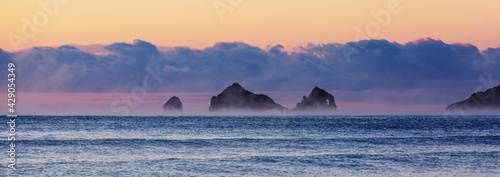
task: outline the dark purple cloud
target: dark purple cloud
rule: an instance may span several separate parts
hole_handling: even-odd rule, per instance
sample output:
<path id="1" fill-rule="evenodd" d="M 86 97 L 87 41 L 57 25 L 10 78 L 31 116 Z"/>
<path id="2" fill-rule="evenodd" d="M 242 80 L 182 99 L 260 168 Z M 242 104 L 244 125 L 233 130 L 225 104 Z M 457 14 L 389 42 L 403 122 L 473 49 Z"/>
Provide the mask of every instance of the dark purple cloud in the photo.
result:
<path id="1" fill-rule="evenodd" d="M 284 50 L 282 45 L 273 46 L 266 50 L 240 42 L 226 43 L 218 43 L 202 50 L 185 47 L 179 47 L 166 51 L 159 51 L 155 45 L 138 39 L 131 43 L 115 43 L 104 47 L 106 54 L 96 54 L 85 52 L 71 46 L 62 46 L 57 48 L 45 47 L 38 47 L 10 54 L 0 49 L 0 61 L 2 65 L 12 60 L 17 64 L 19 90 L 35 92 L 130 92 L 132 88 L 142 85 L 144 77 L 148 74 L 148 68 L 162 72 L 163 82 L 155 91 L 161 92 L 184 91 L 219 91 L 234 82 L 238 82 L 251 90 L 296 91 L 309 90 L 317 85 L 327 90 L 364 91 L 391 91 L 428 90 L 431 95 L 449 92 L 460 94 L 473 91 L 479 82 L 477 80 L 478 76 L 492 74 L 494 79 L 500 77 L 500 48 L 490 48 L 481 52 L 475 46 L 468 44 L 448 44 L 441 41 L 427 38 L 403 44 L 395 43 L 384 40 L 367 40 L 340 44 L 334 43 L 302 46 L 292 52 Z M 355 50 L 346 58 L 346 48 Z"/>

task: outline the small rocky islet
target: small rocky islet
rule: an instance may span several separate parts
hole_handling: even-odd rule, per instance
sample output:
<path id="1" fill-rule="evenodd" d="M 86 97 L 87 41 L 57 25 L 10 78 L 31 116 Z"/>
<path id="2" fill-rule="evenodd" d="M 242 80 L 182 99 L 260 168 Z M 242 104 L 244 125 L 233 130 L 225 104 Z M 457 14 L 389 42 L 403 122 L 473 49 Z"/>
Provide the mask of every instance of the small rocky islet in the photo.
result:
<path id="1" fill-rule="evenodd" d="M 163 109 L 167 112 L 178 112 L 183 110 L 182 103 L 180 99 L 176 96 L 173 96 L 163 105 Z"/>
<path id="2" fill-rule="evenodd" d="M 210 104 L 209 111 L 239 110 L 250 111 L 265 111 L 276 110 L 282 112 L 288 110 L 288 109 L 281 105 L 275 102 L 273 99 L 266 95 L 262 94 L 256 94 L 245 89 L 240 85 L 237 82 L 228 87 L 216 96 L 212 96 Z"/>
<path id="3" fill-rule="evenodd" d="M 264 94 L 257 94 L 247 90 L 237 83 L 234 83 L 225 89 L 219 94 L 211 98 L 210 102 L 209 111 L 229 111 L 233 110 L 254 111 L 258 112 L 263 111 L 274 111 L 285 112 L 289 109 L 277 103 L 271 98 Z M 328 110 L 335 111 L 337 107 L 333 95 L 316 86 L 308 96 L 304 96 L 302 101 L 297 104 L 293 111 L 307 111 Z M 169 112 L 182 110 L 182 102 L 178 97 L 174 96 L 165 103 L 163 107 L 165 111 Z"/>
<path id="4" fill-rule="evenodd" d="M 292 110 L 297 111 L 305 111 L 326 110 L 336 110 L 337 108 L 333 95 L 320 88 L 315 86 L 311 92 L 308 96 L 303 96 L 303 98 L 301 102 L 297 103 L 295 108 Z"/>

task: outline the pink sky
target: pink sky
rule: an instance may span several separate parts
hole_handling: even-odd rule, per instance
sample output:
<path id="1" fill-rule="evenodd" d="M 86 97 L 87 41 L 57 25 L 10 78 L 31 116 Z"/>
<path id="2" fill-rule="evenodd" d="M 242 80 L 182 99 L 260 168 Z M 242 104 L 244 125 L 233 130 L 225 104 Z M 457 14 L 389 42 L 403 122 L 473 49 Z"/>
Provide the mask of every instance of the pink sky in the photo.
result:
<path id="1" fill-rule="evenodd" d="M 22 92 L 16 94 L 17 101 L 16 109 L 18 115 L 122 115 L 122 112 L 113 112 L 112 105 L 113 101 L 120 98 L 125 95 L 131 95 L 128 93 L 40 93 Z M 148 93 L 144 100 L 138 101 L 131 99 L 132 105 L 136 105 L 136 107 L 123 104 L 116 105 L 129 107 L 130 115 L 172 115 L 164 112 L 161 106 L 172 96 L 178 96 L 183 103 L 184 110 L 183 113 L 173 115 L 203 115 L 207 114 L 211 96 L 218 94 L 216 93 L 207 92 L 193 93 Z M 335 102 L 339 108 L 337 112 L 331 114 L 349 114 L 353 115 L 376 114 L 442 114 L 446 105 L 398 105 L 385 103 L 369 102 Z M 275 101 L 288 108 L 293 108 L 297 102 L 294 101 L 282 100 L 276 99 Z M 7 105 L 1 105 L 0 110 L 8 110 Z M 270 93 L 271 97 L 274 94 Z M 7 93 L 0 93 L 5 95 Z"/>

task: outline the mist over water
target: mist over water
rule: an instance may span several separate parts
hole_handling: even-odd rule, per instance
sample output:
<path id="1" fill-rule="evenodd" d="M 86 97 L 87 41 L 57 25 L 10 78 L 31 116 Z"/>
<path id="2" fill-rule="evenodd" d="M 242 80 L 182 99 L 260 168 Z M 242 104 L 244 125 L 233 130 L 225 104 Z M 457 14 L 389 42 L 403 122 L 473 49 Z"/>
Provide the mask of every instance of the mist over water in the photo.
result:
<path id="1" fill-rule="evenodd" d="M 73 176 L 236 176 L 240 175 L 271 176 L 432 176 L 438 175 L 451 176 L 500 176 L 500 116 L 184 116 L 170 117 L 158 116 L 154 117 L 74 116 L 20 116 L 17 120 L 19 134 L 17 138 L 19 161 L 16 171 L 8 170 L 8 175 Z M 5 134 L 1 134 L 1 144 L 7 145 Z M 0 124 L 0 128 L 7 130 L 6 124 Z"/>

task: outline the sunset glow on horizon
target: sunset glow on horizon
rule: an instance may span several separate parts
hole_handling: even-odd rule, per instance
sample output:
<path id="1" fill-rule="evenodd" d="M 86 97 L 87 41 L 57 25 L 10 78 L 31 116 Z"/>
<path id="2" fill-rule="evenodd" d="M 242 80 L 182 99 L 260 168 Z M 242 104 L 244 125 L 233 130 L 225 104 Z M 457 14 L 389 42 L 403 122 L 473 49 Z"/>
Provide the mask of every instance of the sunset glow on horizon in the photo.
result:
<path id="1" fill-rule="evenodd" d="M 316 0 L 154 0 L 147 1 L 129 0 L 17 0 L 2 2 L 0 29 L 0 65 L 15 64 L 16 91 L 29 114 L 51 114 L 49 107 L 70 114 L 125 114 L 141 115 L 163 113 L 162 104 L 170 97 L 179 96 L 188 109 L 208 110 L 212 97 L 232 84 L 239 83 L 247 90 L 268 95 L 291 110 L 315 87 L 331 92 L 341 111 L 356 114 L 363 112 L 396 114 L 440 114 L 451 104 L 469 97 L 473 93 L 495 87 L 500 83 L 500 1 L 494 0 Z M 1 72 L 15 74 L 13 69 Z M 6 91 L 7 84 L 0 84 Z"/>
<path id="2" fill-rule="evenodd" d="M 391 0 L 377 1 L 363 0 L 341 1 L 317 0 L 319 1 L 281 0 L 268 1 L 260 0 L 244 1 L 231 5 L 230 1 L 219 0 L 147 1 L 121 0 L 123 1 L 71 0 L 66 3 L 58 4 L 57 8 L 50 6 L 50 0 L 45 1 L 49 10 L 40 5 L 38 1 L 19 0 L 21 1 L 2 1 L 4 9 L 0 13 L 2 17 L 0 32 L 3 38 L 0 42 L 0 48 L 7 51 L 21 50 L 37 46 L 58 46 L 68 44 L 110 44 L 116 42 L 129 42 L 135 39 L 145 40 L 159 46 L 186 46 L 194 48 L 206 48 L 218 42 L 228 42 L 239 41 L 264 48 L 270 45 L 280 44 L 291 48 L 308 44 L 341 43 L 363 39 L 382 39 L 403 43 L 426 37 L 442 40 L 447 43 L 470 43 L 483 50 L 487 48 L 500 46 L 500 22 L 499 1 L 489 0 L 470 1 L 464 0 L 444 0 L 440 1 L 424 0 L 415 1 L 405 0 Z M 23 29 L 26 23 L 33 23 L 36 29 L 31 35 L 23 35 Z M 17 45 L 11 42 L 12 33 L 25 39 Z M 392 8 L 398 13 L 391 13 L 388 18 L 383 14 Z M 356 29 L 365 33 L 361 37 Z M 218 6 L 214 6 L 214 2 L 220 2 Z M 221 19 L 218 13 L 223 12 Z M 45 12 L 46 16 L 40 15 Z"/>

